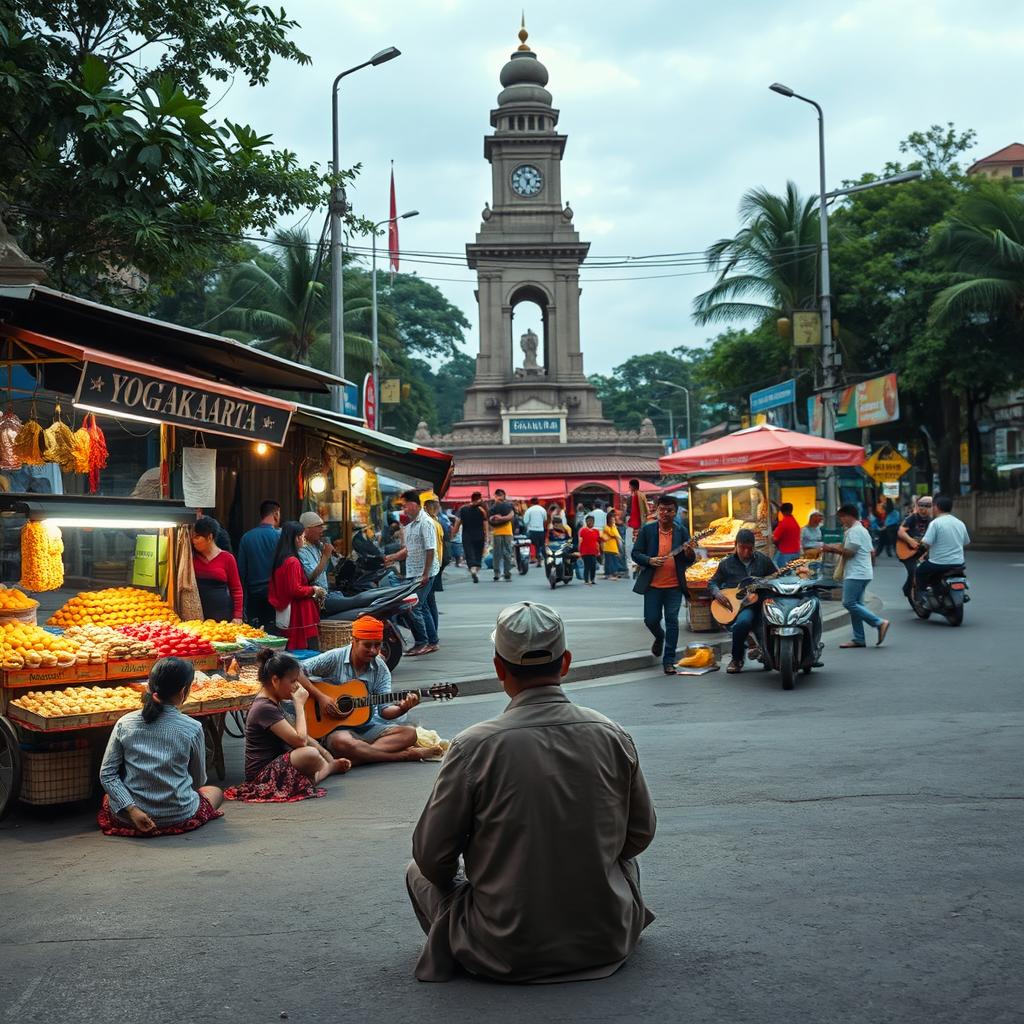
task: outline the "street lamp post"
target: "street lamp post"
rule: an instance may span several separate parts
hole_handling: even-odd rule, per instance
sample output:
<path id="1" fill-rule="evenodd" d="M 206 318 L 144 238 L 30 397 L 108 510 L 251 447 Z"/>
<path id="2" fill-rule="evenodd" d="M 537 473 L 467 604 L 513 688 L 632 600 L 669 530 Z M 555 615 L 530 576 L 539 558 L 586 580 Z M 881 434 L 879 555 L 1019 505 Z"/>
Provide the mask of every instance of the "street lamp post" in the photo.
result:
<path id="1" fill-rule="evenodd" d="M 331 271 L 330 370 L 335 377 L 343 377 L 345 369 L 344 346 L 343 258 L 342 221 L 346 206 L 346 198 L 344 188 L 338 176 L 340 172 L 339 122 L 338 107 L 338 86 L 343 78 L 368 66 L 376 66 L 399 56 L 401 52 L 393 46 L 381 50 L 367 61 L 346 70 L 336 76 L 332 85 L 332 172 L 336 177 L 329 204 L 331 243 Z M 343 390 L 341 384 L 331 388 L 331 409 L 336 412 L 343 412 Z"/>
<path id="2" fill-rule="evenodd" d="M 687 448 L 692 447 L 693 443 L 690 408 L 690 392 L 688 388 L 673 382 L 659 379 L 655 382 L 674 389 L 683 391 L 686 396 L 687 437 Z"/>
<path id="3" fill-rule="evenodd" d="M 377 267 L 376 263 L 377 251 L 376 241 L 378 229 L 385 224 L 390 224 L 400 219 L 407 219 L 418 215 L 419 211 L 411 210 L 395 217 L 390 217 L 376 223 L 373 228 L 372 239 L 372 372 L 376 405 L 375 406 L 373 429 L 379 429 L 380 415 L 378 320 L 377 295 Z"/>
<path id="4" fill-rule="evenodd" d="M 824 116 L 822 108 L 816 101 L 796 93 L 792 88 L 777 82 L 769 86 L 770 90 L 785 97 L 798 99 L 814 107 L 818 120 L 819 164 L 819 213 L 820 237 L 822 380 L 822 436 L 828 439 L 835 439 L 836 393 L 842 357 L 836 351 L 832 329 L 828 217 L 827 207 L 829 199 L 869 188 L 912 180 L 921 176 L 921 171 L 904 172 L 879 181 L 832 192 L 826 192 L 825 166 Z M 838 504 L 837 482 L 834 467 L 825 467 L 825 500 L 827 521 L 832 523 Z"/>

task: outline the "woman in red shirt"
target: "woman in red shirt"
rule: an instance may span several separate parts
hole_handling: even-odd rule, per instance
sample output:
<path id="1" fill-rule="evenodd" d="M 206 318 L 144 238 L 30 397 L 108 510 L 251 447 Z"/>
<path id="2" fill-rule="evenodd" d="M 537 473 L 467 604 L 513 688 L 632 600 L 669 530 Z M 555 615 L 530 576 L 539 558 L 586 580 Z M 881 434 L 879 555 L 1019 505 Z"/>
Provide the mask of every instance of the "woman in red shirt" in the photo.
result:
<path id="1" fill-rule="evenodd" d="M 278 634 L 288 638 L 287 649 L 292 650 L 308 649 L 317 640 L 320 615 L 319 604 L 326 596 L 323 588 L 307 585 L 305 572 L 297 556 L 298 550 L 305 542 L 303 525 L 293 520 L 282 525 L 280 537 L 275 551 L 268 591 L 268 601 L 275 610 Z"/>
<path id="2" fill-rule="evenodd" d="M 773 534 L 773 539 L 777 548 L 774 560 L 777 567 L 781 568 L 800 555 L 801 551 L 801 532 L 799 524 L 793 514 L 793 504 L 786 502 L 779 506 L 779 518 Z"/>
<path id="3" fill-rule="evenodd" d="M 578 535 L 579 551 L 584 563 L 584 583 L 591 585 L 595 584 L 597 563 L 600 552 L 600 532 L 594 526 L 595 520 L 593 516 L 587 516 L 585 520 L 585 526 L 581 528 Z"/>
<path id="4" fill-rule="evenodd" d="M 242 622 L 243 604 L 243 592 L 236 561 L 233 555 L 220 549 L 215 540 L 220 525 L 212 517 L 201 516 L 192 528 L 193 564 L 204 618 L 219 621 L 231 621 L 237 624 Z"/>

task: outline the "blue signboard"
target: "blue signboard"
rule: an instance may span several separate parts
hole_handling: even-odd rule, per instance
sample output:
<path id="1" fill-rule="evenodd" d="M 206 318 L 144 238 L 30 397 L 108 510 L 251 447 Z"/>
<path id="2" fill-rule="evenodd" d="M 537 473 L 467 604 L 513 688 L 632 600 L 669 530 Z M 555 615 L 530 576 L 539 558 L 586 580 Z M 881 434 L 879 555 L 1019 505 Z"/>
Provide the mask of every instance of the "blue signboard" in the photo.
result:
<path id="1" fill-rule="evenodd" d="M 360 390 L 358 386 L 354 384 L 348 384 L 344 386 L 343 401 L 343 413 L 352 416 L 360 416 Z"/>
<path id="2" fill-rule="evenodd" d="M 753 415 L 770 409 L 793 404 L 796 399 L 796 384 L 794 378 L 754 392 L 749 395 L 750 410 Z"/>
<path id="3" fill-rule="evenodd" d="M 509 433 L 519 435 L 527 434 L 532 435 L 557 435 L 561 433 L 561 420 L 556 417 L 516 417 L 509 420 Z"/>

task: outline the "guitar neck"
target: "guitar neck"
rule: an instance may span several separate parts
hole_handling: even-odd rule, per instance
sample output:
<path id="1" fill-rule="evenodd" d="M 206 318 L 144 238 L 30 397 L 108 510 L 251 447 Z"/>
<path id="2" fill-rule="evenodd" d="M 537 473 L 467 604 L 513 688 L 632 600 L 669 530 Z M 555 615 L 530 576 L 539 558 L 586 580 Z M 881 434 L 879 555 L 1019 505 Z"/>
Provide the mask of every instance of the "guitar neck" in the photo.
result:
<path id="1" fill-rule="evenodd" d="M 352 707 L 371 707 L 398 703 L 411 694 L 415 694 L 421 697 L 429 697 L 432 691 L 428 688 L 403 690 L 398 692 L 380 694 L 370 694 L 365 697 L 352 699 Z"/>

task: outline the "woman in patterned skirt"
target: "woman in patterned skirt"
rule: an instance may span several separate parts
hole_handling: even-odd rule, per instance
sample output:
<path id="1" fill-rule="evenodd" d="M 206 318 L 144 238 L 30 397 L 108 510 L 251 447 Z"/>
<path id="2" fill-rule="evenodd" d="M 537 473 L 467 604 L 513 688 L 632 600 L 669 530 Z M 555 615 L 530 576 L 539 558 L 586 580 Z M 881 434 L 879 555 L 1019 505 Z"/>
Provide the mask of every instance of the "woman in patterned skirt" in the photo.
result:
<path id="1" fill-rule="evenodd" d="M 223 815 L 218 809 L 224 796 L 219 788 L 206 785 L 206 754 L 202 726 L 179 710 L 186 699 L 195 674 L 194 665 L 180 658 L 170 657 L 158 660 L 151 671 L 141 711 L 132 712 L 115 722 L 100 769 L 100 781 L 106 793 L 97 820 L 104 834 L 131 837 L 148 837 L 185 833 Z"/>
<path id="2" fill-rule="evenodd" d="M 300 665 L 291 655 L 264 649 L 259 656 L 259 678 L 262 688 L 247 712 L 245 734 L 245 783 L 225 791 L 225 799 L 247 802 L 292 802 L 326 795 L 326 790 L 315 785 L 330 775 L 348 771 L 352 763 L 346 758 L 336 758 L 315 740 L 308 737 L 303 709 L 310 693 L 299 685 Z M 296 722 L 293 727 L 279 705 L 285 700 L 293 700 L 296 711 Z"/>

